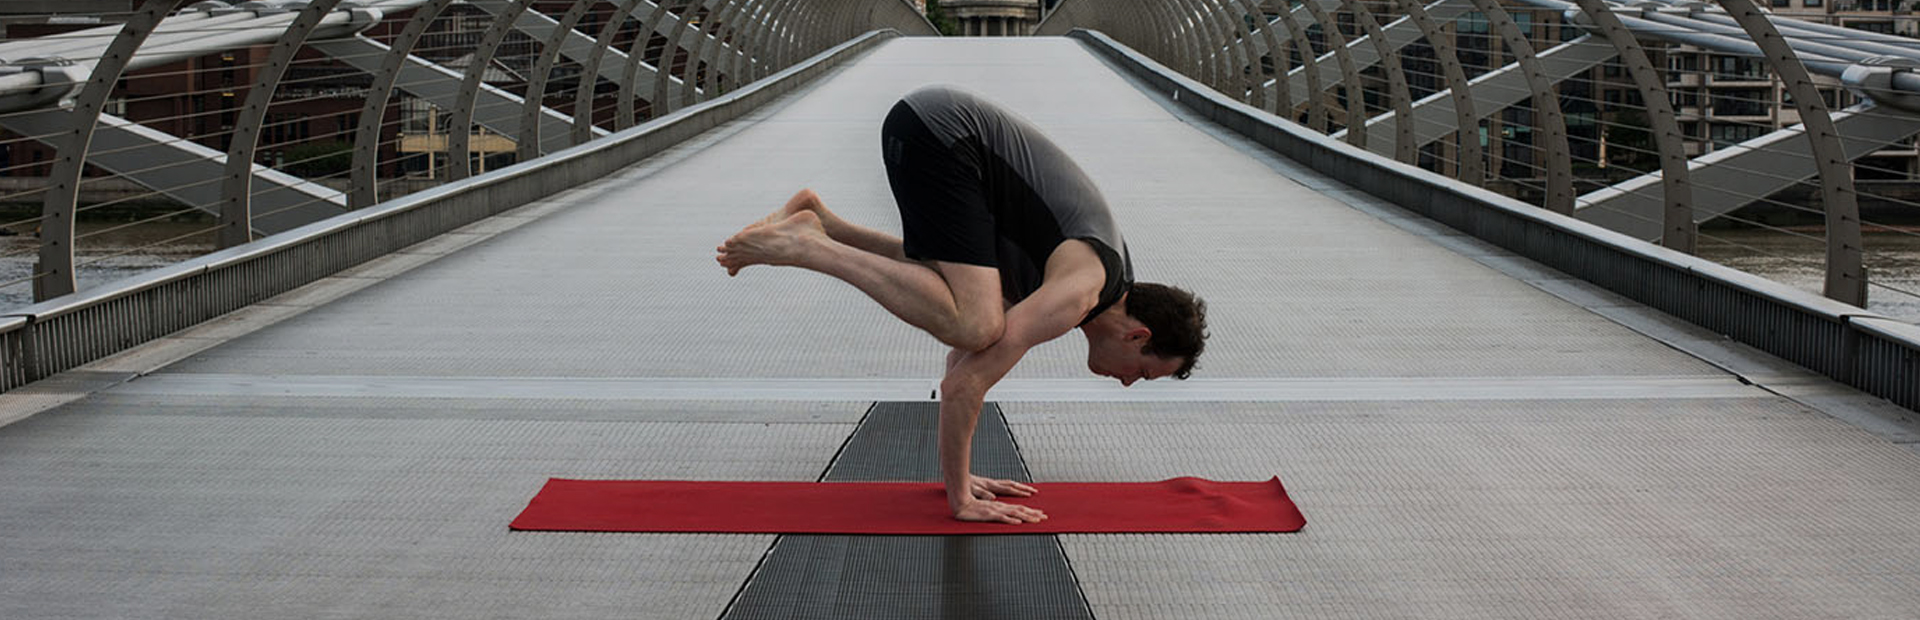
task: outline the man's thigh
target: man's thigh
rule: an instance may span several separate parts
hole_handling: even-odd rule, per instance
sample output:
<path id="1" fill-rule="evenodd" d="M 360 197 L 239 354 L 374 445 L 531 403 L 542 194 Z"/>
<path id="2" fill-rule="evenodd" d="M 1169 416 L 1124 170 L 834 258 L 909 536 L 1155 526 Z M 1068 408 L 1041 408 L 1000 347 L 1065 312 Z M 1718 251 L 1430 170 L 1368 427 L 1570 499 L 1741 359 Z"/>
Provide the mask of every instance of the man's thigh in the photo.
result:
<path id="1" fill-rule="evenodd" d="M 953 295 L 955 306 L 963 322 L 978 325 L 997 325 L 1003 321 L 1005 308 L 1001 287 L 1000 274 L 998 268 L 937 260 L 927 261 L 941 274 Z"/>

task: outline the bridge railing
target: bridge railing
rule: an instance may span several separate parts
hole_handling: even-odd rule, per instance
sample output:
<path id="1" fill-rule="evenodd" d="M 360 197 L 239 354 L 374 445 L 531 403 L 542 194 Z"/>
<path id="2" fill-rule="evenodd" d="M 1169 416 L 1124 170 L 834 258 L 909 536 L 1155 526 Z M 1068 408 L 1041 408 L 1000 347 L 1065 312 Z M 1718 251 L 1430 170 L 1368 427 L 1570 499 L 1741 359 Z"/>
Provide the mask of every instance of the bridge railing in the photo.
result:
<path id="1" fill-rule="evenodd" d="M 1865 307 L 1871 294 L 1920 309 L 1920 278 L 1870 279 L 1871 266 L 1898 262 L 1891 252 L 1875 254 L 1863 231 L 1888 248 L 1920 248 L 1920 105 L 1920 40 L 1880 31 L 1920 34 L 1920 23 L 1902 10 L 1837 11 L 1820 0 L 1770 0 L 1765 11 L 1744 0 L 1709 3 L 1669 0 L 1618 5 L 1598 0 L 1317 0 L 1296 4 L 1245 0 L 1111 1 L 1067 0 L 1039 27 L 1039 34 L 1061 34 L 1074 27 L 1095 28 L 1232 98 L 1377 153 L 1687 253 L 1763 255 L 1821 272 L 1818 288 L 1830 298 Z"/>
<path id="2" fill-rule="evenodd" d="M 1913 125 L 1913 117 L 1889 104 L 1905 92 L 1890 60 L 1843 67 L 1865 103 L 1852 105 L 1826 129 L 1773 128 L 1743 114 L 1707 115 L 1704 122 L 1742 116 L 1758 137 L 1725 144 L 1689 143 L 1668 95 L 1639 96 L 1655 105 L 1635 107 L 1629 94 L 1718 72 L 1731 84 L 1771 88 L 1765 62 L 1716 48 L 1701 55 L 1714 61 L 1710 69 L 1687 71 L 1680 52 L 1666 50 L 1664 60 L 1683 69 L 1652 76 L 1652 62 L 1618 60 L 1651 34 L 1627 32 L 1619 46 L 1587 27 L 1577 11 L 1566 22 L 1515 18 L 1492 1 L 1445 0 L 1427 5 L 1400 2 L 1398 17 L 1354 1 L 1327 0 L 1269 13 L 1251 1 L 1107 2 L 1066 1 L 1040 26 L 1040 34 L 1073 33 L 1201 114 L 1345 182 L 1521 254 L 1914 409 L 1920 407 L 1920 327 L 1863 310 L 1865 275 L 1845 254 L 1861 257 L 1860 218 L 1851 205 L 1861 194 L 1846 163 L 1900 142 L 1920 127 L 1892 136 L 1863 129 Z M 1756 218 L 1735 208 L 1773 201 L 1818 215 L 1812 235 L 1829 249 L 1827 295 L 1854 301 L 1841 303 L 1688 255 L 1698 240 L 1726 232 L 1698 229 L 1699 220 Z M 1827 91 L 1795 97 L 1802 118 L 1816 118 Z M 1781 193 L 1810 185 L 1816 208 Z M 1311 16 L 1316 24 L 1348 24 L 1354 33 L 1302 25 Z M 1715 102 L 1750 106 L 1752 99 L 1715 95 Z M 1481 41 L 1449 34 L 1454 30 L 1483 31 Z M 1717 36 L 1730 40 L 1739 26 L 1724 26 Z M 1913 209 L 1890 195 L 1891 209 Z M 1896 285 L 1874 289 L 1911 294 Z M 1801 86 L 1815 83 L 1802 71 Z"/>
<path id="3" fill-rule="evenodd" d="M 0 74 L 0 127 L 11 130 L 4 153 L 49 148 L 55 157 L 7 163 L 13 183 L 5 202 L 28 203 L 34 213 L 0 225 L 17 266 L 25 254 L 37 259 L 9 285 L 34 288 L 41 302 L 0 314 L 0 390 L 11 389 L 224 314 L 477 220 L 604 176 L 756 108 L 886 39 L 903 34 L 935 34 L 930 23 L 903 0 L 432 1 L 192 4 L 158 0 L 128 14 L 27 22 L 33 26 L 91 25 L 64 33 L 21 37 L 13 26 L 0 44 L 0 60 L 22 70 Z M 125 254 L 173 254 L 179 262 L 74 293 L 74 274 Z M 304 107 L 349 91 L 351 105 Z M 139 111 L 157 102 L 189 111 L 172 115 Z M 87 216 L 138 212 L 131 223 Z M 192 103 L 244 99 L 232 109 Z M 88 248 L 95 237 L 116 245 Z"/>

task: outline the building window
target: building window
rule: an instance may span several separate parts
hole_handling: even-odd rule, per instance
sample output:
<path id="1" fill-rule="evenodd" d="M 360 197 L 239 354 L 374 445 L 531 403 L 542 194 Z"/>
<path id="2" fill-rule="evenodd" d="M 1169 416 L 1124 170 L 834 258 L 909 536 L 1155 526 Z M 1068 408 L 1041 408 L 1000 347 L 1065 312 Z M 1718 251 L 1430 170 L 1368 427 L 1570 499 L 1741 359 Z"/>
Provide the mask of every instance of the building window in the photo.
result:
<path id="1" fill-rule="evenodd" d="M 1458 21 L 1458 32 L 1463 33 L 1479 33 L 1483 34 L 1489 32 L 1489 27 L 1487 19 L 1484 13 L 1478 12 L 1470 12 L 1461 16 Z"/>
<path id="2" fill-rule="evenodd" d="M 1894 25 L 1892 21 L 1859 21 L 1846 24 L 1847 27 L 1864 31 L 1885 34 L 1894 34 Z"/>
<path id="3" fill-rule="evenodd" d="M 1720 147 L 1743 142 L 1759 137 L 1770 132 L 1771 128 L 1757 125 L 1743 124 L 1713 124 L 1710 129 L 1711 133 L 1710 137 L 1716 147 Z"/>
<path id="4" fill-rule="evenodd" d="M 1715 55 L 1712 60 L 1712 71 L 1716 79 L 1731 80 L 1759 80 L 1767 78 L 1766 70 L 1763 64 L 1754 58 L 1735 56 L 1723 56 Z"/>
<path id="5" fill-rule="evenodd" d="M 1713 103 L 1713 114 L 1720 116 L 1767 116 L 1770 101 L 1769 91 L 1757 89 L 1729 89 L 1717 93 Z"/>

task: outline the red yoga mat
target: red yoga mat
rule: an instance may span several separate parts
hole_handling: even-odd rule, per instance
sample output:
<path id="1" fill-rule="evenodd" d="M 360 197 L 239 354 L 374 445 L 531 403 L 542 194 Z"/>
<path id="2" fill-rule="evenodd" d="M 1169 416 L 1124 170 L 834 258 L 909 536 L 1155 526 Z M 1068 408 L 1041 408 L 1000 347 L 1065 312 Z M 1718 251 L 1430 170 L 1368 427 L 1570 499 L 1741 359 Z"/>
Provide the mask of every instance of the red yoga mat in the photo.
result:
<path id="1" fill-rule="evenodd" d="M 1277 477 L 1263 482 L 1221 482 L 1185 477 L 1150 483 L 1041 483 L 1035 496 L 1004 500 L 1041 508 L 1050 517 L 1042 523 L 1021 525 L 961 522 L 951 518 L 941 483 L 901 482 L 770 482 L 550 480 L 510 526 L 513 530 L 643 532 L 930 535 L 983 534 L 1234 532 L 1295 532 L 1306 524 Z"/>

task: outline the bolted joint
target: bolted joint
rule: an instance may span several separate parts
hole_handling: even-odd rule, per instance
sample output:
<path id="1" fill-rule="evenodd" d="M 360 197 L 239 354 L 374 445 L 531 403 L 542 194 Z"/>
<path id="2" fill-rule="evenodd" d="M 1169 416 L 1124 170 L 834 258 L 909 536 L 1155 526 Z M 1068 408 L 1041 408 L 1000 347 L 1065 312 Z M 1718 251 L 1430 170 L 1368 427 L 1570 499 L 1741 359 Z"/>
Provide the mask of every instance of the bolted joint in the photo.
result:
<path id="1" fill-rule="evenodd" d="M 1863 60 L 1847 68 L 1842 74 L 1842 82 L 1851 91 L 1878 104 L 1911 113 L 1920 113 L 1920 75 L 1915 75 L 1915 69 L 1920 67 L 1920 60 L 1889 56 L 1878 56 Z"/>

